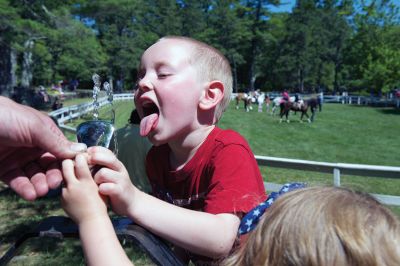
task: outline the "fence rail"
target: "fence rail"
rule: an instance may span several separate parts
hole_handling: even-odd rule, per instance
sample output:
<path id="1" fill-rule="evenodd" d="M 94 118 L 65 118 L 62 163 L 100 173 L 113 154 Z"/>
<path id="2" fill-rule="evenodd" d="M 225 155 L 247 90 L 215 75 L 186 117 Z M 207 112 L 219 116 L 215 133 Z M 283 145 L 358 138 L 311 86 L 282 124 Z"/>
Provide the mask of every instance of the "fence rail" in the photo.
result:
<path id="1" fill-rule="evenodd" d="M 307 171 L 311 171 L 323 173 L 331 173 L 333 176 L 333 185 L 340 186 L 340 182 L 341 174 L 364 176 L 368 176 L 388 178 L 400 178 L 400 167 L 370 165 L 322 162 L 272 157 L 256 155 L 255 157 L 259 165 L 271 167 Z M 65 107 L 48 114 L 57 120 L 60 127 L 64 130 L 75 132 L 75 128 L 65 125 L 64 122 L 69 121 L 93 110 L 92 103 L 86 103 L 73 106 Z M 379 194 L 371 194 L 374 196 L 380 201 L 385 204 L 391 205 L 400 206 L 400 196 L 385 195 Z M 133 100 L 133 93 L 126 93 L 124 94 L 114 94 L 114 101 L 125 100 Z M 278 191 L 282 186 L 282 184 L 271 183 L 265 182 L 266 189 L 269 191 Z M 106 97 L 99 99 L 99 105 L 102 106 L 108 103 Z M 340 98 L 335 99 L 339 100 Z"/>
<path id="2" fill-rule="evenodd" d="M 73 106 L 65 107 L 56 110 L 49 113 L 50 116 L 57 120 L 58 126 L 64 130 L 71 132 L 75 132 L 75 128 L 65 125 L 64 123 L 80 117 L 85 114 L 93 110 L 93 106 L 92 101 L 88 103 L 78 104 Z M 133 100 L 133 93 L 125 93 L 123 94 L 116 94 L 112 97 L 114 101 L 127 100 Z M 99 107 L 101 107 L 109 103 L 106 97 L 102 97 L 98 99 Z"/>
<path id="3" fill-rule="evenodd" d="M 321 173 L 331 173 L 333 176 L 333 185 L 340 186 L 341 174 L 378 177 L 387 178 L 400 178 L 400 167 L 386 166 L 369 165 L 357 164 L 335 163 L 322 162 L 302 160 L 273 157 L 262 156 L 256 155 L 255 157 L 259 165 L 277 168 L 292 169 L 296 170 L 320 172 Z M 374 196 L 380 201 L 385 204 L 391 205 L 400 206 L 400 196 L 385 195 L 379 194 L 371 194 Z M 265 187 L 270 191 L 278 191 L 282 186 L 282 184 L 271 183 L 265 182 Z"/>
<path id="4" fill-rule="evenodd" d="M 329 95 L 323 94 L 323 102 L 328 103 L 333 103 L 350 104 L 361 105 L 382 106 L 387 107 L 392 106 L 400 109 L 400 98 L 393 95 L 390 97 L 363 96 L 357 95 Z M 282 93 L 272 92 L 268 92 L 267 95 L 272 99 L 276 97 L 280 97 Z M 316 97 L 317 94 L 299 94 L 300 98 L 307 99 L 312 97 Z M 232 93 L 231 99 L 235 99 L 238 93 Z"/>

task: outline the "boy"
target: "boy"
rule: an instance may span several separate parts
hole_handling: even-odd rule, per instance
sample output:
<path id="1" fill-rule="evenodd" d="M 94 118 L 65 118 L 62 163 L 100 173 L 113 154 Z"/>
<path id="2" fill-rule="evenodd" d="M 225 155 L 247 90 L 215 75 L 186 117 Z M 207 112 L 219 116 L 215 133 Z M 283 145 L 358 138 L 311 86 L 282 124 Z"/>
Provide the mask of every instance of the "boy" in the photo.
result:
<path id="1" fill-rule="evenodd" d="M 224 257 L 229 254 L 235 242 L 241 216 L 266 198 L 262 178 L 253 154 L 245 140 L 237 133 L 230 130 L 221 130 L 215 126 L 229 102 L 232 88 L 232 77 L 229 64 L 225 57 L 215 49 L 205 44 L 189 38 L 181 37 L 164 37 L 146 50 L 142 56 L 139 72 L 138 89 L 135 96 L 135 104 L 141 119 L 140 130 L 141 136 L 147 136 L 154 146 L 148 153 L 146 169 L 154 196 L 142 192 L 130 183 L 128 175 L 122 163 L 117 160 L 110 151 L 100 147 L 89 148 L 87 163 L 106 166 L 94 175 L 94 180 L 99 186 L 100 194 L 109 197 L 114 212 L 130 217 L 133 221 L 177 246 L 177 252 L 186 263 L 191 259 L 195 263 L 208 263 Z M 78 223 L 86 257 L 89 263 L 106 263 L 106 256 L 122 258 L 121 250 L 108 247 L 101 248 L 99 244 L 102 237 L 110 238 L 112 234 L 109 220 L 103 207 L 96 207 L 100 211 L 92 210 L 92 215 L 75 208 L 93 205 L 103 206 L 99 198 L 88 192 L 89 188 L 94 189 L 86 163 L 82 156 L 77 156 L 75 170 L 72 161 L 65 161 L 63 167 L 67 185 L 63 193 L 65 210 Z M 99 259 L 99 254 L 105 258 Z"/>

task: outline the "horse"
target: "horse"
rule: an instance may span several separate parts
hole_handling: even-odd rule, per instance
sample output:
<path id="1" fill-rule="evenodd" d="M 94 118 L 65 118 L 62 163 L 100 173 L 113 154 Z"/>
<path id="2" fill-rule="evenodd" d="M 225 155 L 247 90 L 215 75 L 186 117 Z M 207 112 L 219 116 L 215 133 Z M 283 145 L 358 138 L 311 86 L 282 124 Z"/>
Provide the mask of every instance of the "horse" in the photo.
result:
<path id="1" fill-rule="evenodd" d="M 317 98 L 311 98 L 306 101 L 308 105 L 310 108 L 311 114 L 311 118 L 310 119 L 312 123 L 314 120 L 315 114 L 318 106 L 318 108 L 321 113 L 322 109 L 322 106 L 320 98 L 319 97 Z"/>
<path id="2" fill-rule="evenodd" d="M 242 100 L 244 104 L 244 110 L 245 108 L 246 112 L 249 112 L 249 110 L 252 110 L 252 105 L 251 107 L 252 101 L 252 96 L 250 94 L 244 93 L 238 93 L 235 98 L 236 102 L 236 109 L 239 109 L 239 104 Z"/>
<path id="3" fill-rule="evenodd" d="M 277 108 L 278 108 L 283 101 L 283 97 L 276 97 L 272 100 L 272 104 L 271 115 L 275 115 L 275 112 Z M 295 101 L 295 97 L 293 96 L 289 98 L 290 103 Z"/>
<path id="4" fill-rule="evenodd" d="M 290 111 L 301 112 L 300 122 L 302 122 L 303 117 L 306 116 L 309 123 L 314 121 L 315 115 L 317 108 L 321 103 L 320 102 L 317 98 L 311 98 L 305 101 L 302 100 L 298 102 L 282 102 L 280 105 L 281 109 L 280 116 L 281 117 L 280 122 L 282 122 L 283 115 L 284 116 L 286 116 L 286 121 L 289 122 L 288 116 Z M 311 112 L 311 117 L 309 117 L 308 112 L 309 107 Z"/>
<path id="5" fill-rule="evenodd" d="M 309 123 L 310 122 L 311 122 L 310 118 L 307 113 L 309 106 L 307 102 L 308 101 L 301 101 L 297 102 L 285 101 L 287 102 L 282 102 L 280 105 L 281 110 L 280 111 L 280 122 L 282 122 L 284 115 L 286 118 L 286 122 L 288 122 L 289 124 L 290 120 L 288 118 L 289 113 L 291 110 L 297 112 L 301 112 L 300 122 L 302 122 L 302 121 L 304 114 L 307 118 Z"/>

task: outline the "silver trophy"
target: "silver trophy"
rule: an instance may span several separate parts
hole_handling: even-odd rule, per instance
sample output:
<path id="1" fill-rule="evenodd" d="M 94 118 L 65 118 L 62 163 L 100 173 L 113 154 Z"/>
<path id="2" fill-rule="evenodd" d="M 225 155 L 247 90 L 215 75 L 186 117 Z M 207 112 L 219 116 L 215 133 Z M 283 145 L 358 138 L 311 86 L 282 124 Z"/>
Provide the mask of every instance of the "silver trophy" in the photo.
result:
<path id="1" fill-rule="evenodd" d="M 87 121 L 82 123 L 78 125 L 76 133 L 78 142 L 85 143 L 87 147 L 96 146 L 102 146 L 110 149 L 110 144 L 114 134 L 114 127 L 112 123 L 108 121 L 102 120 L 93 120 Z"/>
<path id="2" fill-rule="evenodd" d="M 113 95 L 111 87 L 108 82 L 104 82 L 103 87 L 107 93 L 107 98 L 108 102 L 111 106 L 111 115 L 112 117 L 110 121 L 104 120 L 98 120 L 98 107 L 99 109 L 98 95 L 100 91 L 101 85 L 100 76 L 95 73 L 92 77 L 94 83 L 93 92 L 93 120 L 87 121 L 82 123 L 77 126 L 76 133 L 78 142 L 85 143 L 87 147 L 96 146 L 102 146 L 110 149 L 117 153 L 117 144 L 115 140 L 115 129 L 114 127 L 115 113 L 112 101 L 113 101 Z M 114 147 L 109 147 L 114 139 Z"/>

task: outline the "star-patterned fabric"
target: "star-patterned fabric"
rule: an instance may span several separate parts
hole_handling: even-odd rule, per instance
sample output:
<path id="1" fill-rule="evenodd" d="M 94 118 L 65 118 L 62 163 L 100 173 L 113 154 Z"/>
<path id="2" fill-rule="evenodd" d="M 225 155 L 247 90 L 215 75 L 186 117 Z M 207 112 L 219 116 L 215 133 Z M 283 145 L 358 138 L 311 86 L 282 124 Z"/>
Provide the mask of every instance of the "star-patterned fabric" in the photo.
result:
<path id="1" fill-rule="evenodd" d="M 267 199 L 267 200 L 261 203 L 246 214 L 241 221 L 239 228 L 239 235 L 246 234 L 255 228 L 266 209 L 270 207 L 275 200 L 281 195 L 285 193 L 297 189 L 304 188 L 307 186 L 303 183 L 287 183 L 281 188 L 279 192 L 272 192 Z"/>

